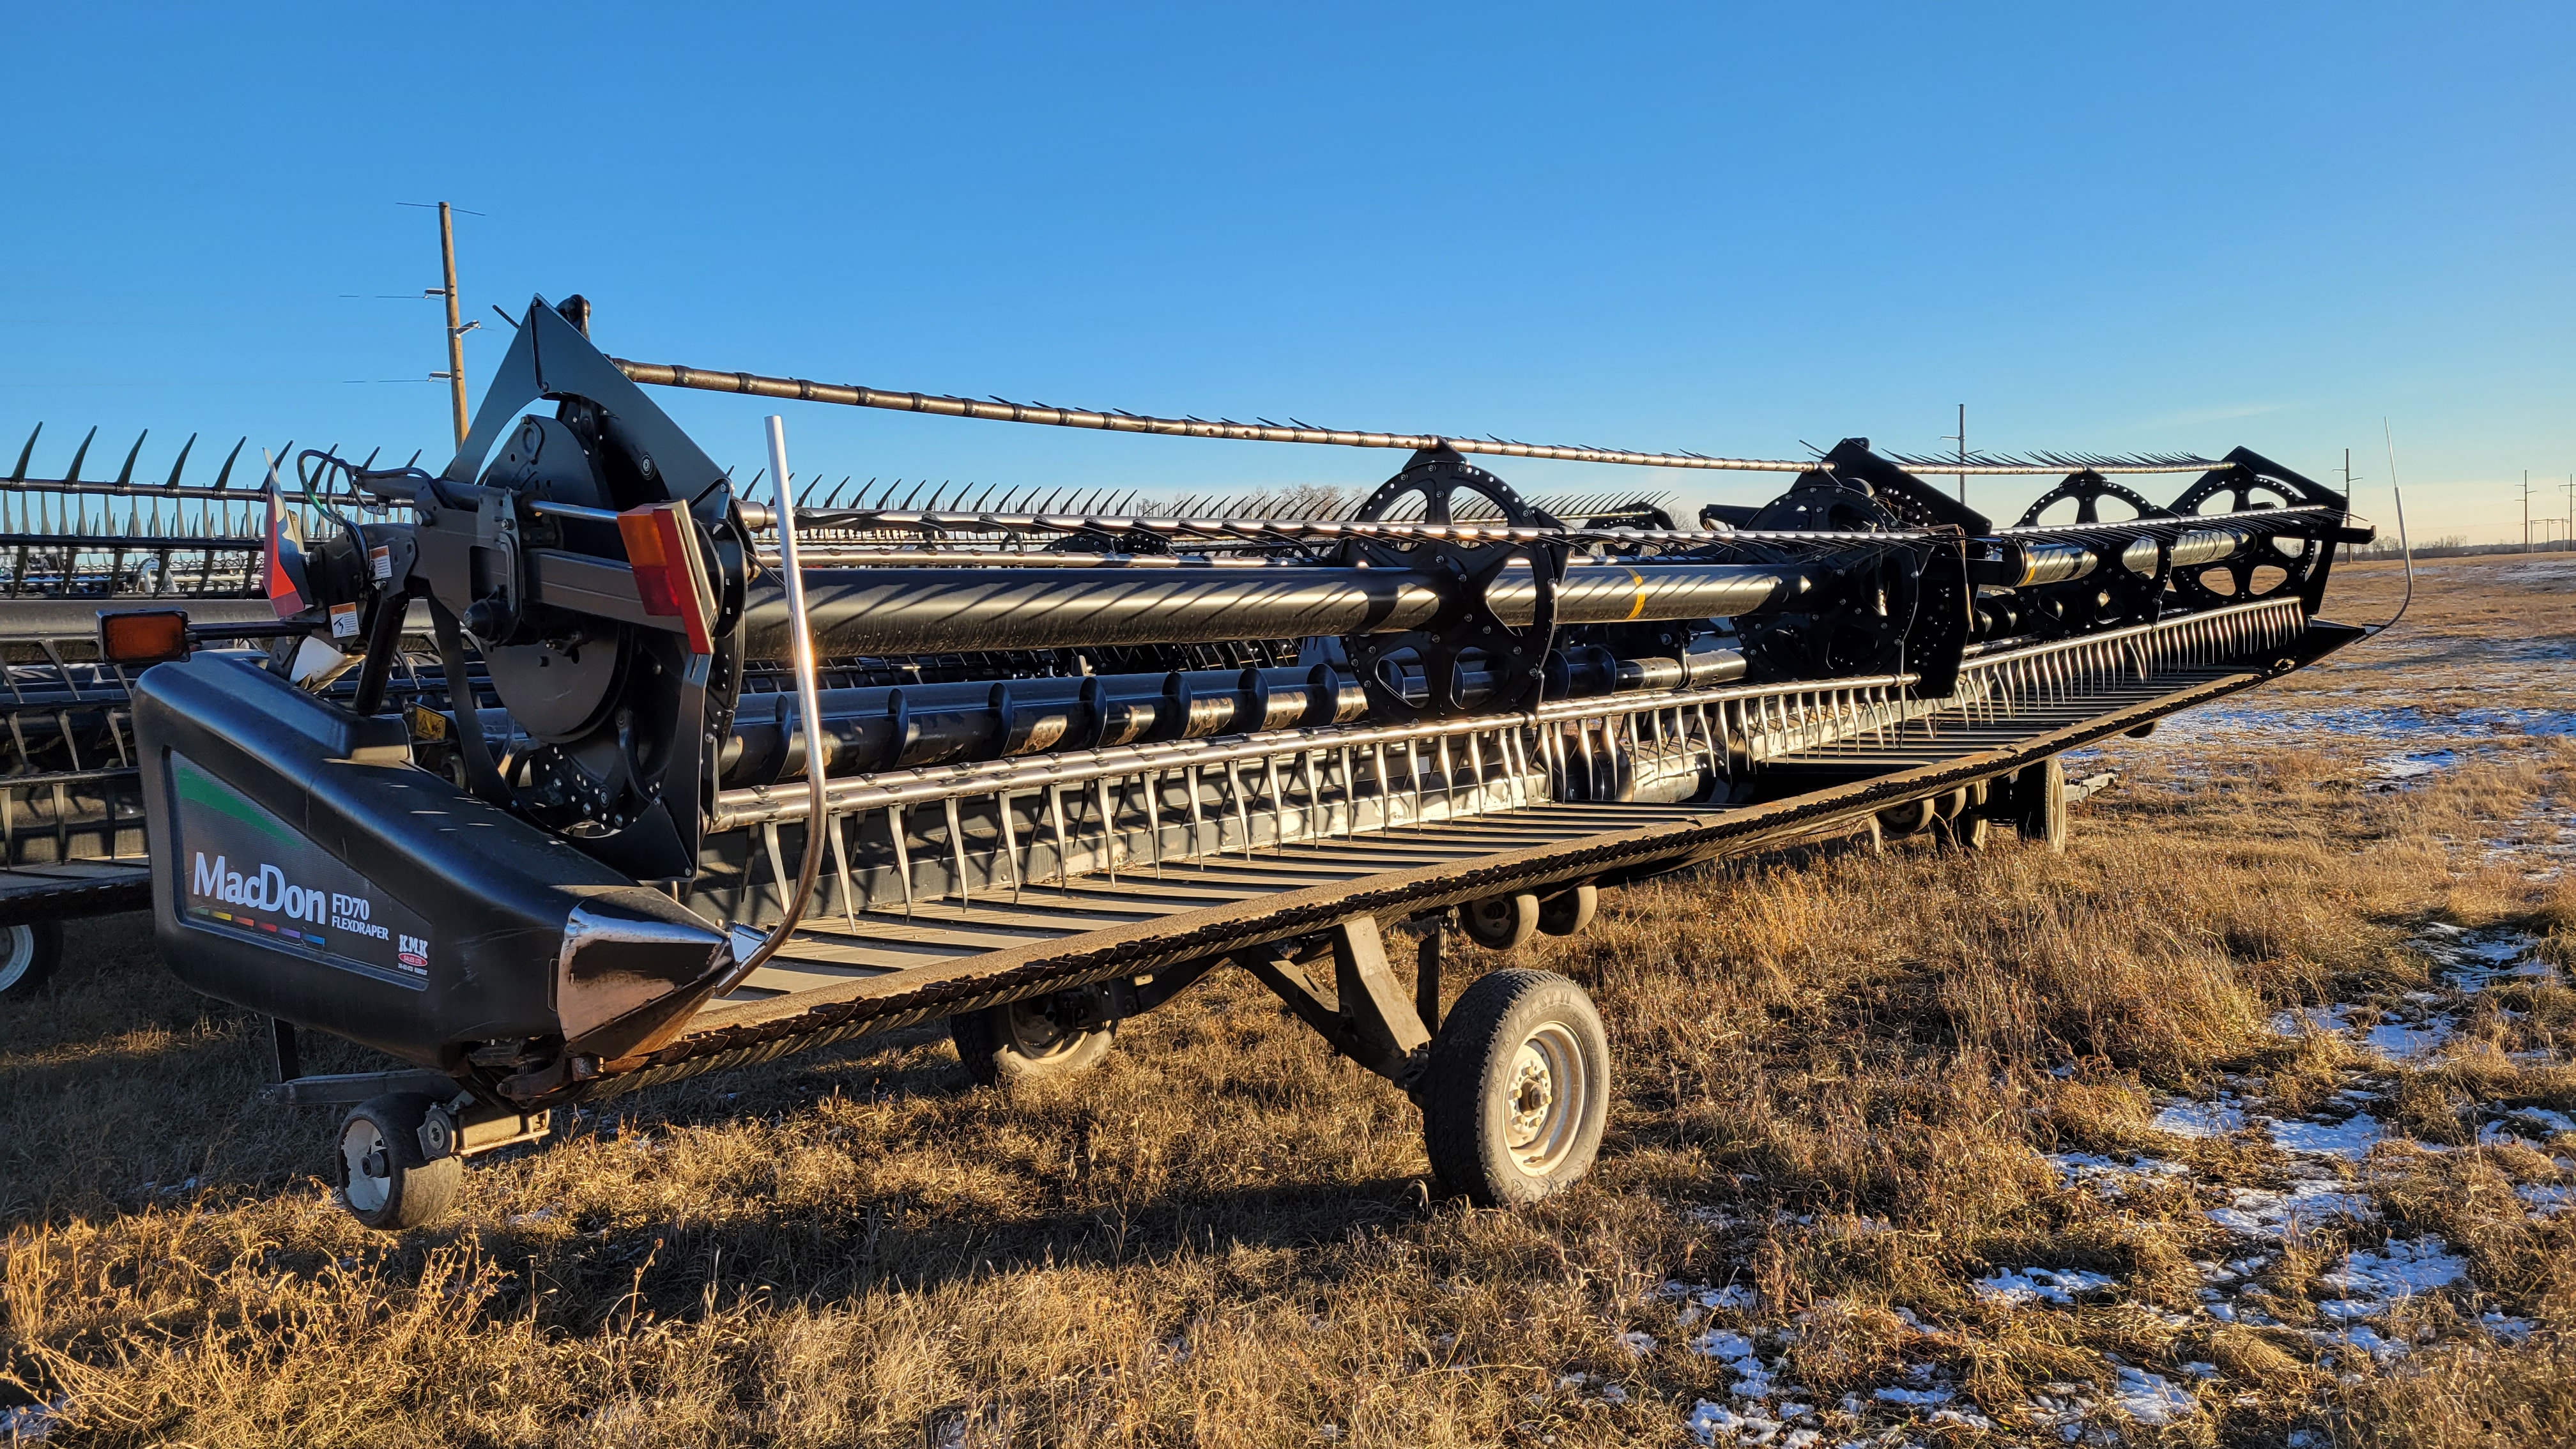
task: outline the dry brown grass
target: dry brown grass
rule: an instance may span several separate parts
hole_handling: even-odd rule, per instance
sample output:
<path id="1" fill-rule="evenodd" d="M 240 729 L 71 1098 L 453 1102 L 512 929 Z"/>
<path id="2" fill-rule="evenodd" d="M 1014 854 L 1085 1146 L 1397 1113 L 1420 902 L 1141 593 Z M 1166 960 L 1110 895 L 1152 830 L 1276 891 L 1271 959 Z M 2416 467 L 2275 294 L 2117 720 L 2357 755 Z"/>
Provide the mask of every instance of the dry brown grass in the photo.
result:
<path id="1" fill-rule="evenodd" d="M 2049 1384 L 2110 1384 L 2109 1353 L 2188 1385 L 2181 1364 L 2213 1364 L 2195 1415 L 2120 1443 L 2532 1445 L 2576 1441 L 2576 1213 L 2529 1218 L 2510 1185 L 2570 1177 L 2539 1147 L 2383 1148 L 2351 1174 L 2385 1218 L 2294 1236 L 2262 1276 L 2285 1328 L 2235 1328 L 2195 1314 L 2200 1262 L 2231 1251 L 2204 1211 L 2230 1187 L 2278 1184 L 2286 1164 L 2261 1134 L 2178 1140 L 2151 1126 L 2158 1094 L 2239 1090 L 2308 1111 L 2362 1071 L 2421 1142 L 2468 1142 L 2463 1102 L 2576 1108 L 2576 992 L 2524 980 L 2480 994 L 2451 1053 L 2418 1069 L 2373 1062 L 2335 1036 L 2274 1037 L 2265 1021 L 2292 1003 L 2394 1003 L 2431 980 L 2409 937 L 2424 922 L 2523 925 L 2576 965 L 2576 889 L 2480 859 L 2502 823 L 2576 796 L 2576 741 L 2495 733 L 2457 767 L 2401 792 L 2370 789 L 2373 743 L 2168 735 L 2115 750 L 2128 784 L 2084 807 L 2070 853 L 1891 851 L 1750 864 L 1614 893 L 1592 932 L 1527 953 L 1594 992 L 1620 1055 L 1621 1092 L 1594 1179 L 1564 1199 L 1516 1216 L 1431 1199 L 1413 1109 L 1387 1084 L 1336 1061 L 1245 978 L 1215 977 L 1171 1009 L 1129 1024 L 1108 1066 L 1080 1081 L 1006 1095 L 970 1090 L 940 1034 L 924 1031 L 653 1092 L 577 1122 L 560 1142 L 474 1170 L 458 1217 L 400 1240 L 355 1227 L 323 1191 L 330 1117 L 258 1108 L 255 1022 L 175 987 L 132 920 L 76 928 L 73 964 L 48 999 L 4 1009 L 0 1401 L 60 1405 L 52 1444 L 1683 1444 L 1690 1405 L 1728 1397 L 1725 1367 L 1689 1352 L 1663 1280 L 1752 1288 L 1760 1304 L 1708 1322 L 1775 1335 L 1781 1377 L 1826 1409 L 1932 1364 L 1997 1426 L 1915 1425 L 1915 1443 L 2061 1442 L 2024 1407 Z M 2292 682 L 2279 707 L 2567 705 L 2564 689 L 2501 657 L 2535 632 L 2569 642 L 2576 595 L 2544 579 L 2503 602 L 2469 588 L 2494 561 L 2452 560 L 2422 587 L 2415 629 Z M 2389 1234 L 2438 1233 L 2471 1261 L 2478 1291 L 2409 1308 L 2423 1347 L 2386 1365 L 2318 1348 L 2315 1279 L 2347 1248 Z M 2072 1309 L 1998 1305 L 1968 1283 L 1999 1267 L 2091 1268 L 2122 1291 Z M 2148 1150 L 2194 1171 L 2106 1197 L 2062 1187 L 2042 1152 Z M 2384 609 L 2390 568 L 2355 570 L 2339 604 L 2355 618 Z M 2519 1348 L 2478 1331 L 2488 1307 L 2536 1325 Z M 1864 1438 L 1859 1421 L 1831 1419 L 1824 1444 Z"/>

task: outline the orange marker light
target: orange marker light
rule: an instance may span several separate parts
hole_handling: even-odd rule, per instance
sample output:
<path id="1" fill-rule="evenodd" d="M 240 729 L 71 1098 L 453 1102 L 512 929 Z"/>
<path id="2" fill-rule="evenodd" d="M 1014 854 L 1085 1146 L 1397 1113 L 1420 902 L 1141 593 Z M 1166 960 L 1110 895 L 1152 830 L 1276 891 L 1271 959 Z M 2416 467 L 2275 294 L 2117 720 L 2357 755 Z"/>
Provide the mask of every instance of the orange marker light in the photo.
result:
<path id="1" fill-rule="evenodd" d="M 99 613 L 99 646 L 102 659 L 114 664 L 143 665 L 187 658 L 190 652 L 187 614 L 180 610 L 135 610 Z"/>
<path id="2" fill-rule="evenodd" d="M 710 629 L 712 604 L 695 544 L 695 531 L 682 504 L 674 502 L 628 509 L 617 516 L 643 610 L 652 617 L 678 617 L 692 654 L 713 653 Z"/>

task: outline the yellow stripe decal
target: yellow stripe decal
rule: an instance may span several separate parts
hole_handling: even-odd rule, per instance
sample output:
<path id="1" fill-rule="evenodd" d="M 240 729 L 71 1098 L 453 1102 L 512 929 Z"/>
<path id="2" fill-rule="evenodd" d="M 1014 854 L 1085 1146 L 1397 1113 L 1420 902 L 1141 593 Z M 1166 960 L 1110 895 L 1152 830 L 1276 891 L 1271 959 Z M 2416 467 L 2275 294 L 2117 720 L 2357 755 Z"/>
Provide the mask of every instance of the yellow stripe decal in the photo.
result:
<path id="1" fill-rule="evenodd" d="M 1627 621 L 1636 621 L 1645 611 L 1647 603 L 1647 592 L 1642 575 L 1631 569 L 1632 584 L 1636 587 L 1635 602 Z"/>

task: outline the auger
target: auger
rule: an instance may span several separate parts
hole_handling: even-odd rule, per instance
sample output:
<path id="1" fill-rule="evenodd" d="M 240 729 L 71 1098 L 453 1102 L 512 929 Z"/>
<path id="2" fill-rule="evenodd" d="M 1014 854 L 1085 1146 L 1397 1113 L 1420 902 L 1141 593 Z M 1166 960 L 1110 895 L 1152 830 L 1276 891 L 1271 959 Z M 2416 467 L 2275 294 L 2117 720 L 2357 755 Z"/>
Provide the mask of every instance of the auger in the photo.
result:
<path id="1" fill-rule="evenodd" d="M 2077 521 L 1997 527 L 1854 438 L 1802 463 L 1051 408 L 615 361 L 593 345 L 581 300 L 531 304 L 457 455 L 436 473 L 299 454 L 296 475 L 331 527 L 265 530 L 257 573 L 285 642 L 244 650 L 148 599 L 101 615 L 105 658 L 129 669 L 157 940 L 183 980 L 276 1020 L 278 1102 L 343 1106 L 341 1188 L 363 1221 L 399 1228 L 443 1212 L 469 1156 L 544 1135 L 552 1108 L 942 1018 L 981 1080 L 1074 1072 L 1108 1050 L 1115 1026 L 1228 965 L 1249 971 L 1334 1048 L 1413 1095 L 1439 1179 L 1480 1203 L 1528 1203 L 1580 1179 L 1599 1149 L 1612 1049 L 1580 987 L 1546 972 L 1492 971 L 1447 996 L 1451 933 L 1498 954 L 1589 922 L 1601 889 L 1805 838 L 1916 829 L 1975 845 L 1993 822 L 2063 842 L 2062 753 L 2299 667 L 2363 632 L 2316 618 L 2335 545 L 2372 537 L 2339 496 L 2259 456 L 1971 460 L 1978 469 L 2072 472 L 2043 503 L 2077 502 Z M 776 418 L 759 501 L 650 400 L 646 383 L 1039 425 L 1405 451 L 1394 476 L 1350 502 L 1231 509 L 937 484 L 796 485 Z M 1793 473 L 1781 498 L 1675 525 L 1663 496 L 1610 492 L 1533 502 L 1473 460 L 1481 454 Z M 346 1077 L 302 1073 L 294 1044 L 308 1030 L 360 1041 L 412 1065 Z M 2156 509 L 2107 477 L 2117 471 L 2201 474 L 2173 509 Z M 325 688 L 277 662 L 310 645 L 345 661 Z M 1399 969 L 1386 930 L 1400 924 L 1420 943 Z M 422 649 L 433 657 L 408 698 L 396 686 Z"/>

